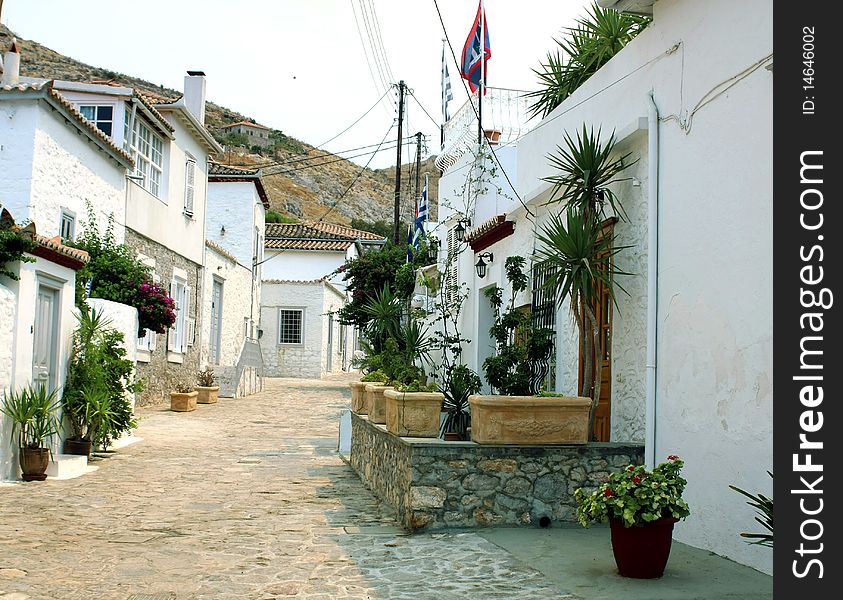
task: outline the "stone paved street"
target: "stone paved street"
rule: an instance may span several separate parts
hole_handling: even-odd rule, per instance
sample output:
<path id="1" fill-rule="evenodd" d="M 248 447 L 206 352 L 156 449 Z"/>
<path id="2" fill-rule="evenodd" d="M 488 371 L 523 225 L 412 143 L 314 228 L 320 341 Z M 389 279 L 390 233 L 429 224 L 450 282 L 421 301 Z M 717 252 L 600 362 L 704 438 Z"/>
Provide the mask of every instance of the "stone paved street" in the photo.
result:
<path id="1" fill-rule="evenodd" d="M 0 600 L 36 599 L 139 600 L 314 598 L 502 598 L 566 598 L 544 575 L 475 533 L 402 534 L 388 508 L 379 503 L 335 452 L 339 411 L 349 405 L 348 375 L 330 380 L 269 380 L 264 392 L 247 398 L 223 400 L 190 413 L 175 413 L 160 407 L 139 409 L 139 441 L 95 463 L 100 469 L 77 479 L 0 486 Z"/>

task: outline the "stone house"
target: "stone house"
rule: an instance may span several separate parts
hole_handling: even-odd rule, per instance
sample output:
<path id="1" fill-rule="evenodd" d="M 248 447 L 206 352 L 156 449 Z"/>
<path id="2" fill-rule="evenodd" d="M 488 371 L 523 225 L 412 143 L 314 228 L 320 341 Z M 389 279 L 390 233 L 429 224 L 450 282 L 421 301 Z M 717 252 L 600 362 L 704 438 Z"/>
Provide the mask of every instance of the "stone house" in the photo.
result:
<path id="1" fill-rule="evenodd" d="M 252 146 L 269 147 L 273 145 L 273 141 L 270 136 L 271 129 L 259 124 L 246 121 L 242 121 L 221 127 L 220 130 L 223 134 L 233 134 L 245 136 L 248 141 L 248 147 Z"/>
<path id="2" fill-rule="evenodd" d="M 144 404 L 165 401 L 176 382 L 194 383 L 200 366 L 201 329 L 195 325 L 201 323 L 205 251 L 204 235 L 209 157 L 222 156 L 222 149 L 205 127 L 205 75 L 199 71 L 189 71 L 185 79 L 184 95 L 174 102 L 152 97 L 130 88 L 105 84 L 68 82 L 56 82 L 55 87 L 118 146 L 124 148 L 135 161 L 134 171 L 130 174 L 125 199 L 125 241 L 153 271 L 155 281 L 167 287 L 177 306 L 177 322 L 164 334 L 145 333 L 137 342 L 138 374 L 147 384 L 137 402 Z"/>
<path id="3" fill-rule="evenodd" d="M 568 133 L 574 136 L 585 127 L 601 128 L 604 143 L 614 131 L 616 157 L 629 153 L 630 167 L 613 189 L 628 214 L 610 221 L 617 245 L 627 247 L 614 258 L 616 267 L 633 275 L 618 280 L 628 293 L 617 292 L 617 306 L 604 296 L 601 324 L 604 334 L 600 345 L 603 381 L 601 433 L 607 441 L 643 443 L 648 465 L 676 453 L 686 461 L 687 497 L 693 517 L 676 525 L 675 538 L 768 572 L 772 570 L 771 553 L 757 546 L 748 546 L 737 534 L 753 522 L 753 513 L 727 486 L 768 493 L 772 455 L 772 12 L 765 0 L 695 2 L 691 0 L 598 0 L 599 5 L 623 10 L 629 6 L 652 15 L 652 23 L 542 121 L 529 123 L 529 132 L 500 140 L 495 152 L 515 189 L 501 176 L 488 184 L 488 192 L 467 203 L 461 191 L 478 151 L 465 144 L 458 113 L 445 130 L 438 228 L 443 250 L 462 246 L 460 258 L 443 277 L 466 285 L 468 293 L 459 330 L 473 341 L 463 356 L 475 370 L 495 349 L 485 342 L 492 316 L 483 292 L 493 284 L 507 289 L 503 267 L 506 256 L 523 255 L 530 261 L 537 244 L 536 232 L 560 206 L 547 204 L 553 186 L 543 179 L 555 173 L 548 159 Z M 518 301 L 538 322 L 556 329 L 555 373 L 549 383 L 559 392 L 576 395 L 581 385 L 576 327 L 567 305 L 558 308 L 540 292 L 541 265 L 531 264 L 533 286 Z M 482 278 L 475 266 L 483 252 L 492 254 Z M 462 243 L 458 241 L 458 220 L 471 220 Z M 732 174 L 751 155 L 753 167 Z"/>
<path id="4" fill-rule="evenodd" d="M 258 351 L 257 336 L 261 294 L 261 276 L 265 229 L 265 212 L 270 205 L 258 170 L 229 167 L 215 163 L 209 163 L 208 202 L 205 229 L 205 270 L 202 330 L 207 333 L 203 341 L 200 358 L 202 365 L 215 369 L 223 394 L 247 395 L 259 388 L 260 366 L 249 364 L 254 352 L 249 351 L 248 344 Z"/>
<path id="5" fill-rule="evenodd" d="M 345 285 L 336 270 L 349 259 L 353 259 L 370 249 L 379 247 L 386 243 L 385 238 L 369 232 L 319 221 L 307 223 L 266 225 L 265 257 L 262 266 L 261 346 L 268 376 L 294 376 L 298 373 L 311 377 L 320 377 L 327 373 L 348 369 L 358 338 L 356 330 L 338 323 L 335 314 L 346 302 Z"/>

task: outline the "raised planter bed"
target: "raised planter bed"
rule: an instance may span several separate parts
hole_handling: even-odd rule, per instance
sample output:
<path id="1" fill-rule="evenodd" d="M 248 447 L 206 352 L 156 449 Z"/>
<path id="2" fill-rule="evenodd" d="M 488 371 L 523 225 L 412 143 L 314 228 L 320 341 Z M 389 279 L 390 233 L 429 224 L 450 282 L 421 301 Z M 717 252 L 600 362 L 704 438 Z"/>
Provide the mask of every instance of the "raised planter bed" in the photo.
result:
<path id="1" fill-rule="evenodd" d="M 366 412 L 369 418 L 373 423 L 386 424 L 386 403 L 384 393 L 387 389 L 394 389 L 393 387 L 380 383 L 367 383 L 365 390 L 365 394 Z"/>
<path id="2" fill-rule="evenodd" d="M 351 410 L 359 414 L 367 414 L 367 409 L 365 399 L 365 390 L 367 382 L 356 381 L 349 384 L 352 393 L 351 404 Z"/>
<path id="3" fill-rule="evenodd" d="M 561 396 L 556 397 L 479 395 L 471 395 L 469 399 L 471 414 L 472 440 L 481 444 L 515 444 L 519 445 L 546 444 L 585 444 L 588 440 L 588 421 L 591 402 L 590 398 Z"/>
<path id="4" fill-rule="evenodd" d="M 434 438 L 438 436 L 442 403 L 444 399 L 444 394 L 437 392 L 400 392 L 394 389 L 386 389 L 384 393 L 386 405 L 386 427 L 389 432 L 399 436 Z"/>
<path id="5" fill-rule="evenodd" d="M 481 445 L 470 441 L 452 442 L 428 438 L 402 438 L 389 433 L 384 425 L 372 423 L 367 417 L 352 413 L 351 465 L 373 493 L 395 509 L 402 524 L 406 530 L 496 526 L 536 526 L 545 516 L 550 523 L 576 520 L 576 502 L 573 495 L 576 488 L 595 489 L 608 478 L 609 471 L 643 462 L 643 445 L 632 443 L 594 443 L 574 445 Z"/>

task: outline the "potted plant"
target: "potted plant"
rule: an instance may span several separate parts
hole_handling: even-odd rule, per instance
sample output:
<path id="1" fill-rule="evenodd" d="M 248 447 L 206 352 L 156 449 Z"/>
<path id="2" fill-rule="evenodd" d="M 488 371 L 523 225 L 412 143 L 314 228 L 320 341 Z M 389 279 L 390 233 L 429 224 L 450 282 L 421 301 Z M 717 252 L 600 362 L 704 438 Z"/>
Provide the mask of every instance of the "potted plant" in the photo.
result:
<path id="1" fill-rule="evenodd" d="M 613 553 L 620 576 L 636 578 L 657 578 L 662 576 L 670 553 L 673 525 L 690 514 L 689 508 L 682 496 L 687 481 L 679 475 L 684 463 L 678 456 L 673 455 L 649 471 L 643 466 L 628 465 L 624 470 L 609 475 L 609 481 L 590 493 L 581 488 L 575 490 L 575 497 L 578 503 L 578 520 L 586 529 L 593 522 L 610 522 Z"/>
<path id="2" fill-rule="evenodd" d="M 59 406 L 55 391 L 48 393 L 43 385 L 35 386 L 31 385 L 17 392 L 4 393 L 3 405 L 0 409 L 11 421 L 12 426 L 10 439 L 14 443 L 16 438 L 19 449 L 19 461 L 22 471 L 22 480 L 27 481 L 45 481 L 51 450 L 48 444 L 50 439 L 59 433 L 60 425 L 57 413 Z"/>
<path id="3" fill-rule="evenodd" d="M 443 385 L 439 388 L 443 394 L 442 412 L 446 413 L 440 424 L 439 437 L 451 441 L 468 440 L 468 431 L 471 421 L 468 398 L 479 391 L 481 387 L 481 381 L 478 375 L 466 365 L 458 364 L 449 371 Z"/>
<path id="4" fill-rule="evenodd" d="M 142 390 L 142 383 L 133 379 L 134 363 L 126 358 L 126 352 L 122 345 L 123 334 L 109 327 L 110 322 L 99 312 L 83 303 L 77 316 L 78 324 L 73 336 L 71 356 L 68 365 L 66 382 L 61 397 L 61 405 L 70 427 L 70 434 L 64 443 L 64 453 L 89 455 L 94 446 L 106 449 L 113 439 L 136 427 L 129 395 Z"/>
<path id="5" fill-rule="evenodd" d="M 218 402 L 219 385 L 215 385 L 216 381 L 213 369 L 209 368 L 198 373 L 198 385 L 196 386 L 197 396 L 196 403 L 209 404 Z"/>
<path id="6" fill-rule="evenodd" d="M 496 354 L 486 359 L 483 364 L 486 379 L 499 395 L 472 395 L 469 399 L 472 417 L 472 440 L 478 443 L 511 444 L 579 444 L 588 442 L 588 420 L 591 403 L 589 399 L 559 395 L 539 395 L 548 372 L 554 345 L 551 330 L 533 326 L 530 314 L 516 308 L 517 295 L 527 289 L 528 278 L 524 271 L 525 257 L 511 256 L 506 259 L 505 270 L 511 289 L 508 303 L 503 311 L 503 290 L 497 286 L 489 287 L 485 293 L 492 306 L 495 320 L 489 332 L 496 345 Z"/>
<path id="7" fill-rule="evenodd" d="M 171 401 L 171 410 L 179 412 L 188 412 L 196 409 L 198 392 L 194 388 L 192 384 L 185 382 L 178 382 L 175 386 L 175 390 L 170 393 Z"/>
<path id="8" fill-rule="evenodd" d="M 438 389 L 437 384 L 423 384 L 418 378 L 409 383 L 397 383 L 393 389 L 384 390 L 386 424 L 387 430 L 395 435 L 407 437 L 438 437 L 440 426 L 440 417 L 444 396 Z"/>

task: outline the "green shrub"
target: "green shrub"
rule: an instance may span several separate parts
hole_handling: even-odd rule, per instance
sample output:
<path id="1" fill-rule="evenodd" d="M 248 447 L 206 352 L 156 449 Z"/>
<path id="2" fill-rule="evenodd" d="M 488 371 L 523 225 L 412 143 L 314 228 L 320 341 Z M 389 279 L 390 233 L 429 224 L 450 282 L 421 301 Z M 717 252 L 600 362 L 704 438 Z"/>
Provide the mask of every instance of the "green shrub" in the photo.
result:
<path id="1" fill-rule="evenodd" d="M 27 235 L 16 229 L 5 227 L 0 222 L 0 275 L 4 275 L 14 280 L 19 278 L 12 271 L 6 268 L 6 265 L 15 262 L 34 262 L 35 259 L 25 255 L 34 249 L 35 245 L 30 236 Z"/>

